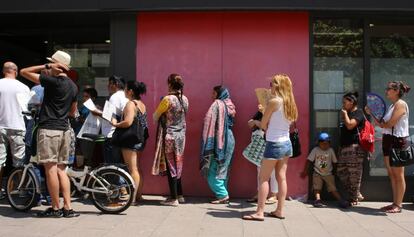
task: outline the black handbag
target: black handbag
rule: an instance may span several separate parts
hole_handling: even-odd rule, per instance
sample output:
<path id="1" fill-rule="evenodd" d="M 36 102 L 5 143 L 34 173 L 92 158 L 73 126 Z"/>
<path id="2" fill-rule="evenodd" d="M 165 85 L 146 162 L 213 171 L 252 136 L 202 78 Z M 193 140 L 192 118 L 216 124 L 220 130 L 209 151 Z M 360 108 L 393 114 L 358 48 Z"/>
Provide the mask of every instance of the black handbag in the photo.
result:
<path id="1" fill-rule="evenodd" d="M 111 143 L 116 146 L 121 147 L 131 147 L 135 145 L 136 144 L 142 143 L 145 141 L 146 133 L 145 135 L 145 130 L 138 120 L 137 116 L 135 116 L 133 122 L 130 127 L 126 128 L 116 128 L 112 136 Z"/>
<path id="2" fill-rule="evenodd" d="M 410 142 L 409 146 L 406 146 L 406 148 L 395 148 L 391 147 L 390 156 L 389 163 L 390 161 L 390 166 L 395 167 L 403 167 L 408 166 L 412 164 L 414 164 L 414 159 L 413 155 L 414 151 L 412 140 L 410 135 Z M 392 129 L 392 135 L 393 133 L 393 127 Z"/>
<path id="3" fill-rule="evenodd" d="M 295 158 L 301 155 L 301 146 L 299 138 L 299 134 L 298 130 L 296 126 L 296 122 L 294 122 L 294 128 L 290 133 L 290 139 L 292 146 L 292 156 L 289 158 Z"/>

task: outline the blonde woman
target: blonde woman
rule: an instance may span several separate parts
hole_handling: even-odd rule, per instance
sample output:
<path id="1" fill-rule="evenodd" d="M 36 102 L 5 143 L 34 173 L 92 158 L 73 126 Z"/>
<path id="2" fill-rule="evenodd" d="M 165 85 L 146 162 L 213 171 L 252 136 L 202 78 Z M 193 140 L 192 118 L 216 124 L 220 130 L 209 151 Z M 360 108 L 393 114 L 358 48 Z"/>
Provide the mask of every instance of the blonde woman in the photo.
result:
<path id="1" fill-rule="evenodd" d="M 243 219 L 247 220 L 264 221 L 264 208 L 269 189 L 268 181 L 273 170 L 275 170 L 277 182 L 279 187 L 277 207 L 275 211 L 268 213 L 267 216 L 280 219 L 284 219 L 283 208 L 287 192 L 287 188 L 286 175 L 288 159 L 292 154 L 292 145 L 289 138 L 289 132 L 290 124 L 297 119 L 298 113 L 292 90 L 292 84 L 290 78 L 285 74 L 278 74 L 272 77 L 270 86 L 272 97 L 269 101 L 260 125 L 261 128 L 266 131 L 266 146 L 261 165 L 259 175 L 259 183 L 258 204 L 256 212 L 252 214 L 243 216 Z"/>

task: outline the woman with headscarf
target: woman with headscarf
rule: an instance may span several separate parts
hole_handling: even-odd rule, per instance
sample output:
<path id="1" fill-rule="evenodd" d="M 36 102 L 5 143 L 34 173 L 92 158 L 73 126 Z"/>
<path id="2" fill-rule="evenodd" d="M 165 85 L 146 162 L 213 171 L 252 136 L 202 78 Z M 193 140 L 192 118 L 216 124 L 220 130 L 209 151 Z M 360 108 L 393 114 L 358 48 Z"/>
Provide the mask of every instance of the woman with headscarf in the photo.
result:
<path id="1" fill-rule="evenodd" d="M 236 112 L 235 107 L 230 98 L 230 94 L 227 88 L 220 86 L 214 87 L 212 97 L 214 101 L 205 116 L 202 137 L 200 168 L 202 175 L 207 179 L 210 189 L 214 192 L 216 199 L 210 202 L 213 204 L 221 204 L 229 202 L 229 196 L 227 188 L 230 164 L 232 159 L 235 145 L 235 140 L 232 131 L 233 123 Z"/>

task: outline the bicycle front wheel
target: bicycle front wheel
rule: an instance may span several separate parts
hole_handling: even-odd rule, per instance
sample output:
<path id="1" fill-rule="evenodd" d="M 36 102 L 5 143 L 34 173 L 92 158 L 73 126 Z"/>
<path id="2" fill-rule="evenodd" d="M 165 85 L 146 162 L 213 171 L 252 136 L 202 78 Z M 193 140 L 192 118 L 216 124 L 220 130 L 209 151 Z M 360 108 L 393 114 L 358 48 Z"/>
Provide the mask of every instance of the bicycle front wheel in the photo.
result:
<path id="1" fill-rule="evenodd" d="M 35 181 L 35 177 L 32 172 L 27 171 L 24 175 L 24 167 L 20 167 L 13 170 L 9 176 L 7 180 L 6 190 L 7 198 L 9 203 L 15 210 L 20 211 L 27 211 L 36 205 L 40 195 L 37 192 L 37 185 Z M 25 179 L 22 181 L 23 177 Z"/>
<path id="2" fill-rule="evenodd" d="M 104 213 L 113 214 L 121 213 L 127 209 L 131 204 L 133 200 L 134 192 L 134 187 L 132 178 L 127 174 L 116 169 L 108 167 L 100 170 L 96 175 L 96 179 L 92 178 L 90 188 L 96 190 L 96 192 L 91 191 L 91 197 L 93 202 L 96 207 Z"/>

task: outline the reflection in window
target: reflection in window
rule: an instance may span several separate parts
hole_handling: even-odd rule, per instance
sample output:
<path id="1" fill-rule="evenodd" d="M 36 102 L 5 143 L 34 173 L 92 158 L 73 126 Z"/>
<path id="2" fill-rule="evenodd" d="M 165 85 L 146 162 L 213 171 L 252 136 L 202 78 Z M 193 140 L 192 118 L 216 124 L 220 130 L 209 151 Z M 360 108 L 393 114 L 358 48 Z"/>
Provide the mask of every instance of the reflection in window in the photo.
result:
<path id="1" fill-rule="evenodd" d="M 414 73 L 414 24 L 408 24 L 405 22 L 391 24 L 390 22 L 374 22 L 369 23 L 370 47 L 370 63 L 371 91 L 384 96 L 384 89 L 388 81 L 395 81 L 399 80 L 407 82 L 412 88 L 414 85 L 413 77 Z M 378 140 L 376 143 L 376 151 L 374 155 L 374 159 L 370 161 L 370 175 L 375 176 L 386 176 L 387 174 L 384 164 L 381 147 L 381 130 L 377 128 L 377 134 Z M 411 93 L 403 99 L 408 103 L 410 111 L 414 111 L 414 98 Z M 414 135 L 414 116 L 410 116 L 410 134 Z M 410 166 L 405 169 L 406 175 L 414 175 L 414 166 Z M 385 99 L 389 106 L 390 102 Z"/>
<path id="2" fill-rule="evenodd" d="M 339 139 L 339 111 L 342 106 L 342 97 L 345 92 L 354 91 L 358 91 L 362 98 L 363 86 L 363 25 L 361 20 L 341 19 L 318 19 L 313 22 L 313 103 L 314 119 L 315 123 L 312 127 L 318 132 L 325 131 L 331 134 L 332 138 L 332 146 L 337 147 Z M 362 105 L 362 99 L 359 104 Z"/>

